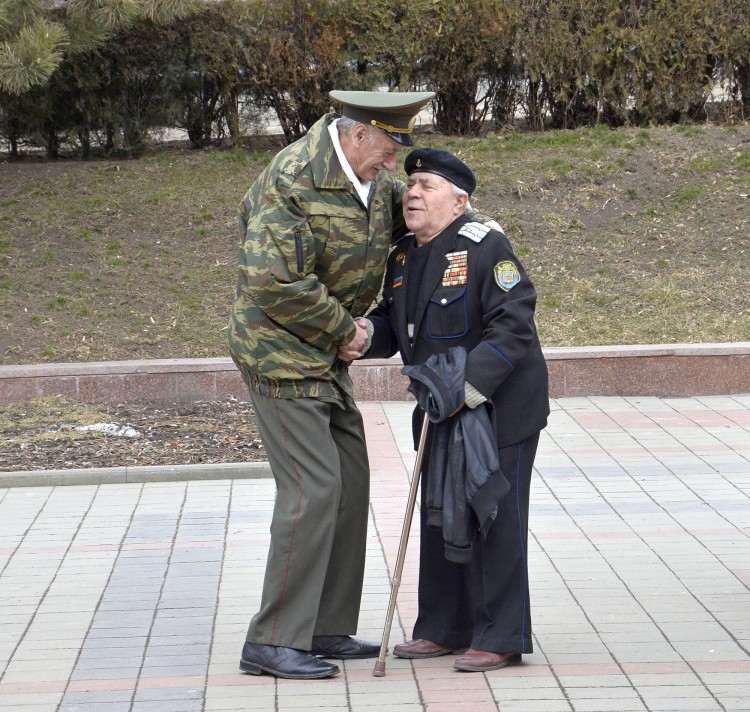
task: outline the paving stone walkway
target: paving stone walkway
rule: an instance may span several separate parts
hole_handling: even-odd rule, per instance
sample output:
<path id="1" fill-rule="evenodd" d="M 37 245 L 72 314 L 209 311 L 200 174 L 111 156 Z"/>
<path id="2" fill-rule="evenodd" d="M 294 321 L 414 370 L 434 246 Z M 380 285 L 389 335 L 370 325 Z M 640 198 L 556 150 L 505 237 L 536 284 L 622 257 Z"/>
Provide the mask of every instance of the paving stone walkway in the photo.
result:
<path id="1" fill-rule="evenodd" d="M 454 672 L 451 656 L 416 662 L 387 657 L 385 677 L 373 677 L 373 661 L 346 661 L 339 677 L 301 683 L 239 674 L 237 664 L 246 626 L 259 601 L 275 487 L 268 478 L 0 488 L 0 710 L 27 712 L 218 712 L 228 711 L 470 712 L 750 711 L 750 395 L 672 399 L 597 397 L 555 400 L 549 427 L 543 434 L 533 483 L 529 552 L 535 651 L 518 666 L 483 674 Z M 363 402 L 373 474 L 367 567 L 359 636 L 380 641 L 414 457 L 410 435 L 411 404 L 398 402 Z M 416 608 L 417 530 L 415 518 L 390 645 L 409 639 Z"/>

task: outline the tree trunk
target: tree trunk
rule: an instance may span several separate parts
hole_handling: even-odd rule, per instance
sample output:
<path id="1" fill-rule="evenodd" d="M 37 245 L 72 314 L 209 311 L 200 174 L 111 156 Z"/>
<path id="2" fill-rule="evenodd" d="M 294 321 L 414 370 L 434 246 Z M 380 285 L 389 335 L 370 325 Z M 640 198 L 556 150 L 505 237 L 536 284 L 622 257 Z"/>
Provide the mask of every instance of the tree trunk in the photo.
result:
<path id="1" fill-rule="evenodd" d="M 744 120 L 750 119 L 750 60 L 746 60 L 738 64 L 736 71 L 741 93 L 742 116 Z"/>
<path id="2" fill-rule="evenodd" d="M 55 130 L 54 127 L 50 127 L 48 131 L 47 142 L 47 158 L 52 159 L 59 159 L 59 139 Z"/>
<path id="3" fill-rule="evenodd" d="M 231 144 L 233 148 L 239 147 L 241 142 L 241 136 L 239 112 L 237 92 L 233 91 L 227 93 L 224 97 L 225 118 L 228 130 L 231 140 Z"/>

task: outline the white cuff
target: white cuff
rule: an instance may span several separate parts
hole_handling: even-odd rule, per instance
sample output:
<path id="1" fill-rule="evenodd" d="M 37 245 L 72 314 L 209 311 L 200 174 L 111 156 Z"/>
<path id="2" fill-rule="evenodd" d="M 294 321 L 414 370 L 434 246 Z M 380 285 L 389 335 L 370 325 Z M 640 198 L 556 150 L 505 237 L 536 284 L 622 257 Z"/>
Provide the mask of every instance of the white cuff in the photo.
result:
<path id="1" fill-rule="evenodd" d="M 479 405 L 489 400 L 466 380 L 464 385 L 465 397 L 465 402 L 466 406 L 472 409 L 476 408 Z"/>

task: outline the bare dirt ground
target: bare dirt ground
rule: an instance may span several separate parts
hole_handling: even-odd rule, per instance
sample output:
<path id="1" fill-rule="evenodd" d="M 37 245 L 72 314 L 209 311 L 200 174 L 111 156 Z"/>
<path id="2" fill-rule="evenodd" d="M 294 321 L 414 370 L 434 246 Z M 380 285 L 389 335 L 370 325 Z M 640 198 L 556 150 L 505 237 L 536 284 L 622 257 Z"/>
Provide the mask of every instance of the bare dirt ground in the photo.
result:
<path id="1" fill-rule="evenodd" d="M 214 402 L 193 402 L 189 404 L 128 403 L 96 407 L 73 403 L 61 398 L 50 398 L 0 409 L 0 471 L 24 471 L 100 467 L 197 464 L 263 461 L 266 457 L 255 424 L 251 404 L 234 400 Z M 86 426 L 107 428 L 79 430 Z"/>

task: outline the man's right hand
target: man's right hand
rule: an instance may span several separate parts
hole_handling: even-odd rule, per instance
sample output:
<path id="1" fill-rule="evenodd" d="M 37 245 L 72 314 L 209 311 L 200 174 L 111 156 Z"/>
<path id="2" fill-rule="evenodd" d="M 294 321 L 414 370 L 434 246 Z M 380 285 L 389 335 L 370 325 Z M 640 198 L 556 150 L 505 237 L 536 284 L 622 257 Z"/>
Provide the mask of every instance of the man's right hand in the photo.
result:
<path id="1" fill-rule="evenodd" d="M 362 354 L 367 345 L 368 337 L 366 324 L 365 320 L 360 319 L 355 321 L 356 329 L 355 337 L 347 344 L 339 347 L 337 352 L 338 358 L 344 361 L 352 361 L 357 358 L 361 357 Z"/>

